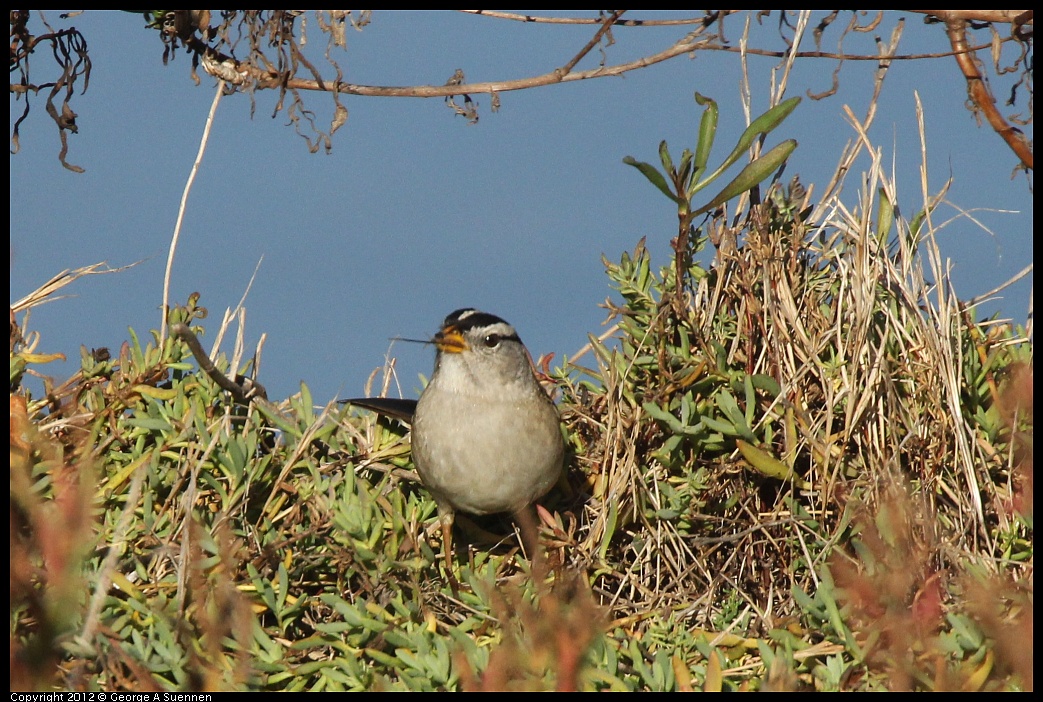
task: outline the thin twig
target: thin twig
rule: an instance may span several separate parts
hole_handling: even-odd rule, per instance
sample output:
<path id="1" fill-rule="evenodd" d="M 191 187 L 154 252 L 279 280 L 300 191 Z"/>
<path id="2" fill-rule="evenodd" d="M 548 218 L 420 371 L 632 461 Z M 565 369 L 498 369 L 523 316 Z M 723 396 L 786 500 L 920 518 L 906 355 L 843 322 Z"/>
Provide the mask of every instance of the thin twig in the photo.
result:
<path id="1" fill-rule="evenodd" d="M 967 301 L 966 305 L 970 308 L 995 295 L 1019 281 L 1033 271 L 1035 265 L 1030 263 L 1011 278 L 992 289 Z"/>
<path id="2" fill-rule="evenodd" d="M 217 90 L 206 121 L 199 149 L 184 189 L 179 208 L 174 231 L 168 253 L 168 257 L 164 277 L 162 306 L 161 310 L 160 341 L 161 347 L 167 336 L 167 318 L 169 311 L 169 296 L 173 262 L 180 234 L 187 203 L 188 196 L 205 152 L 217 108 L 225 87 L 225 81 L 218 80 Z"/>
<path id="3" fill-rule="evenodd" d="M 459 12 L 497 19 L 502 19 L 530 23 L 553 24 L 583 25 L 598 24 L 604 20 L 596 18 L 564 17 L 549 17 L 534 15 L 525 15 L 507 12 L 488 10 L 459 10 Z M 695 18 L 662 20 L 618 19 L 613 21 L 613 26 L 673 26 L 705 23 L 708 19 L 704 16 Z M 724 10 L 720 14 L 729 14 L 739 12 L 736 10 Z"/>
<path id="4" fill-rule="evenodd" d="M 144 479 L 150 473 L 143 460 L 137 467 L 107 553 L 96 574 L 96 586 L 92 595 L 80 637 L 85 645 L 94 651 L 93 638 L 100 624 L 100 612 L 112 582 L 112 575 L 119 559 L 123 555 L 131 525 L 139 505 L 138 502 Z"/>
<path id="5" fill-rule="evenodd" d="M 569 360 L 571 364 L 593 349 L 593 344 L 588 342 L 575 353 Z M 607 339 L 616 333 L 619 329 L 619 324 L 617 323 L 613 325 L 606 331 L 597 337 L 598 342 L 602 343 Z"/>
<path id="6" fill-rule="evenodd" d="M 220 372 L 203 349 L 194 333 L 187 325 L 179 322 L 171 326 L 171 332 L 188 346 L 202 371 L 223 389 L 230 393 L 238 404 L 247 405 L 255 399 L 267 399 L 266 392 L 261 384 L 245 379 L 249 382 L 243 386 L 237 384 Z"/>
<path id="7" fill-rule="evenodd" d="M 564 66 L 558 69 L 558 73 L 563 76 L 571 72 L 575 65 L 600 42 L 602 38 L 611 28 L 612 24 L 627 10 L 614 10 L 612 15 L 604 20 L 601 27 L 594 36 L 583 49 L 574 56 L 572 60 Z"/>

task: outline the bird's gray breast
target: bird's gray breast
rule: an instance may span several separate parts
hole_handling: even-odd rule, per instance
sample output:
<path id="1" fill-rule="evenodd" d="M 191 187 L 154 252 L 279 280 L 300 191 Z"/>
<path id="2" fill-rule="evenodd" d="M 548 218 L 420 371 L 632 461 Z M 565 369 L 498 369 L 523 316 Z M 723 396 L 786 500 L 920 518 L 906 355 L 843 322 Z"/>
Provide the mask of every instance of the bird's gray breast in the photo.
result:
<path id="1" fill-rule="evenodd" d="M 515 397 L 479 398 L 460 392 L 432 392 L 429 387 L 419 401 L 412 431 L 413 457 L 418 472 L 425 485 L 440 502 L 448 502 L 454 509 L 475 514 L 518 511 L 542 496 L 556 483 L 562 469 L 563 447 L 556 408 L 549 401 L 529 395 Z"/>

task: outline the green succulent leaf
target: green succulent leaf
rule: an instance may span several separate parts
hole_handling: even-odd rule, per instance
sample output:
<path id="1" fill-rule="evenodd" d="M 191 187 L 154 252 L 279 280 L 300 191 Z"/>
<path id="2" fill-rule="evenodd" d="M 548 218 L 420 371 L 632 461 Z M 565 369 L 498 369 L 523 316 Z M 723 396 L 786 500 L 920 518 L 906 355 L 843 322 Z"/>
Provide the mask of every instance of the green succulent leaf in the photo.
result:
<path id="1" fill-rule="evenodd" d="M 800 487 L 807 487 L 805 482 L 796 476 L 792 468 L 762 449 L 738 438 L 735 443 L 743 457 L 755 471 L 763 475 L 783 481 L 795 480 Z"/>
<path id="2" fill-rule="evenodd" d="M 623 159 L 624 164 L 630 165 L 638 169 L 649 181 L 669 198 L 676 203 L 680 202 L 679 198 L 673 193 L 670 190 L 666 180 L 660 172 L 651 165 L 645 162 L 638 161 L 630 156 L 628 156 Z"/>
<path id="3" fill-rule="evenodd" d="M 791 114 L 802 99 L 798 97 L 794 97 L 781 103 L 770 109 L 752 122 L 742 134 L 733 150 L 720 166 L 709 176 L 695 186 L 693 192 L 700 190 L 707 184 L 717 178 L 728 168 L 736 162 L 759 136 L 768 134 L 780 125 L 782 121 Z"/>
<path id="4" fill-rule="evenodd" d="M 885 244 L 890 234 L 894 221 L 894 206 L 888 197 L 886 192 L 883 188 L 879 188 L 878 194 L 877 239 L 880 244 Z"/>
<path id="5" fill-rule="evenodd" d="M 718 121 L 719 111 L 716 101 L 695 92 L 695 100 L 700 105 L 706 107 L 700 120 L 698 139 L 695 157 L 695 172 L 692 179 L 695 183 L 705 171 L 715 138 Z M 688 194 L 694 194 L 694 190 Z"/>
<path id="6" fill-rule="evenodd" d="M 673 162 L 669 152 L 668 146 L 666 140 L 661 140 L 659 147 L 659 155 L 665 173 L 669 175 L 674 172 Z"/>
<path id="7" fill-rule="evenodd" d="M 797 141 L 790 139 L 781 143 L 759 158 L 749 164 L 708 203 L 695 211 L 693 215 L 698 215 L 713 209 L 727 201 L 751 189 L 769 177 L 778 167 L 782 165 L 797 146 Z"/>

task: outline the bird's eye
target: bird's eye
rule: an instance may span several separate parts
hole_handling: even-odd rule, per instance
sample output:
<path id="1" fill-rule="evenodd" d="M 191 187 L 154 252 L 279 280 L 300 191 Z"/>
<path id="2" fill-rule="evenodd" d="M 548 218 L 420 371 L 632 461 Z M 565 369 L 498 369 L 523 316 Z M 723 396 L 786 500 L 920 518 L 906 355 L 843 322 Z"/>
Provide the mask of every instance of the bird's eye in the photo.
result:
<path id="1" fill-rule="evenodd" d="M 483 341 L 484 345 L 488 348 L 496 348 L 500 343 L 501 339 L 500 335 L 496 334 L 490 334 L 485 337 Z"/>

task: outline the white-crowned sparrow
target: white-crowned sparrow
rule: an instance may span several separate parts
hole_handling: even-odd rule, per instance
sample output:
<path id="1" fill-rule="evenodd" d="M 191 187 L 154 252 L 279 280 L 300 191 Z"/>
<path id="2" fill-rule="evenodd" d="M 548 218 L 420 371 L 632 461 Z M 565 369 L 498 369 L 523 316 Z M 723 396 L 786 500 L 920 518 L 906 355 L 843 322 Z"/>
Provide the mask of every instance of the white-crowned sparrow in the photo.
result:
<path id="1" fill-rule="evenodd" d="M 549 491 L 559 478 L 563 467 L 564 447 L 557 408 L 536 380 L 529 355 L 513 327 L 497 316 L 466 307 L 449 314 L 431 341 L 437 349 L 434 371 L 418 402 L 380 398 L 353 399 L 347 401 L 412 423 L 411 437 L 413 461 L 421 480 L 437 502 L 447 563 L 455 511 L 480 515 L 503 512 L 520 513 Z"/>

